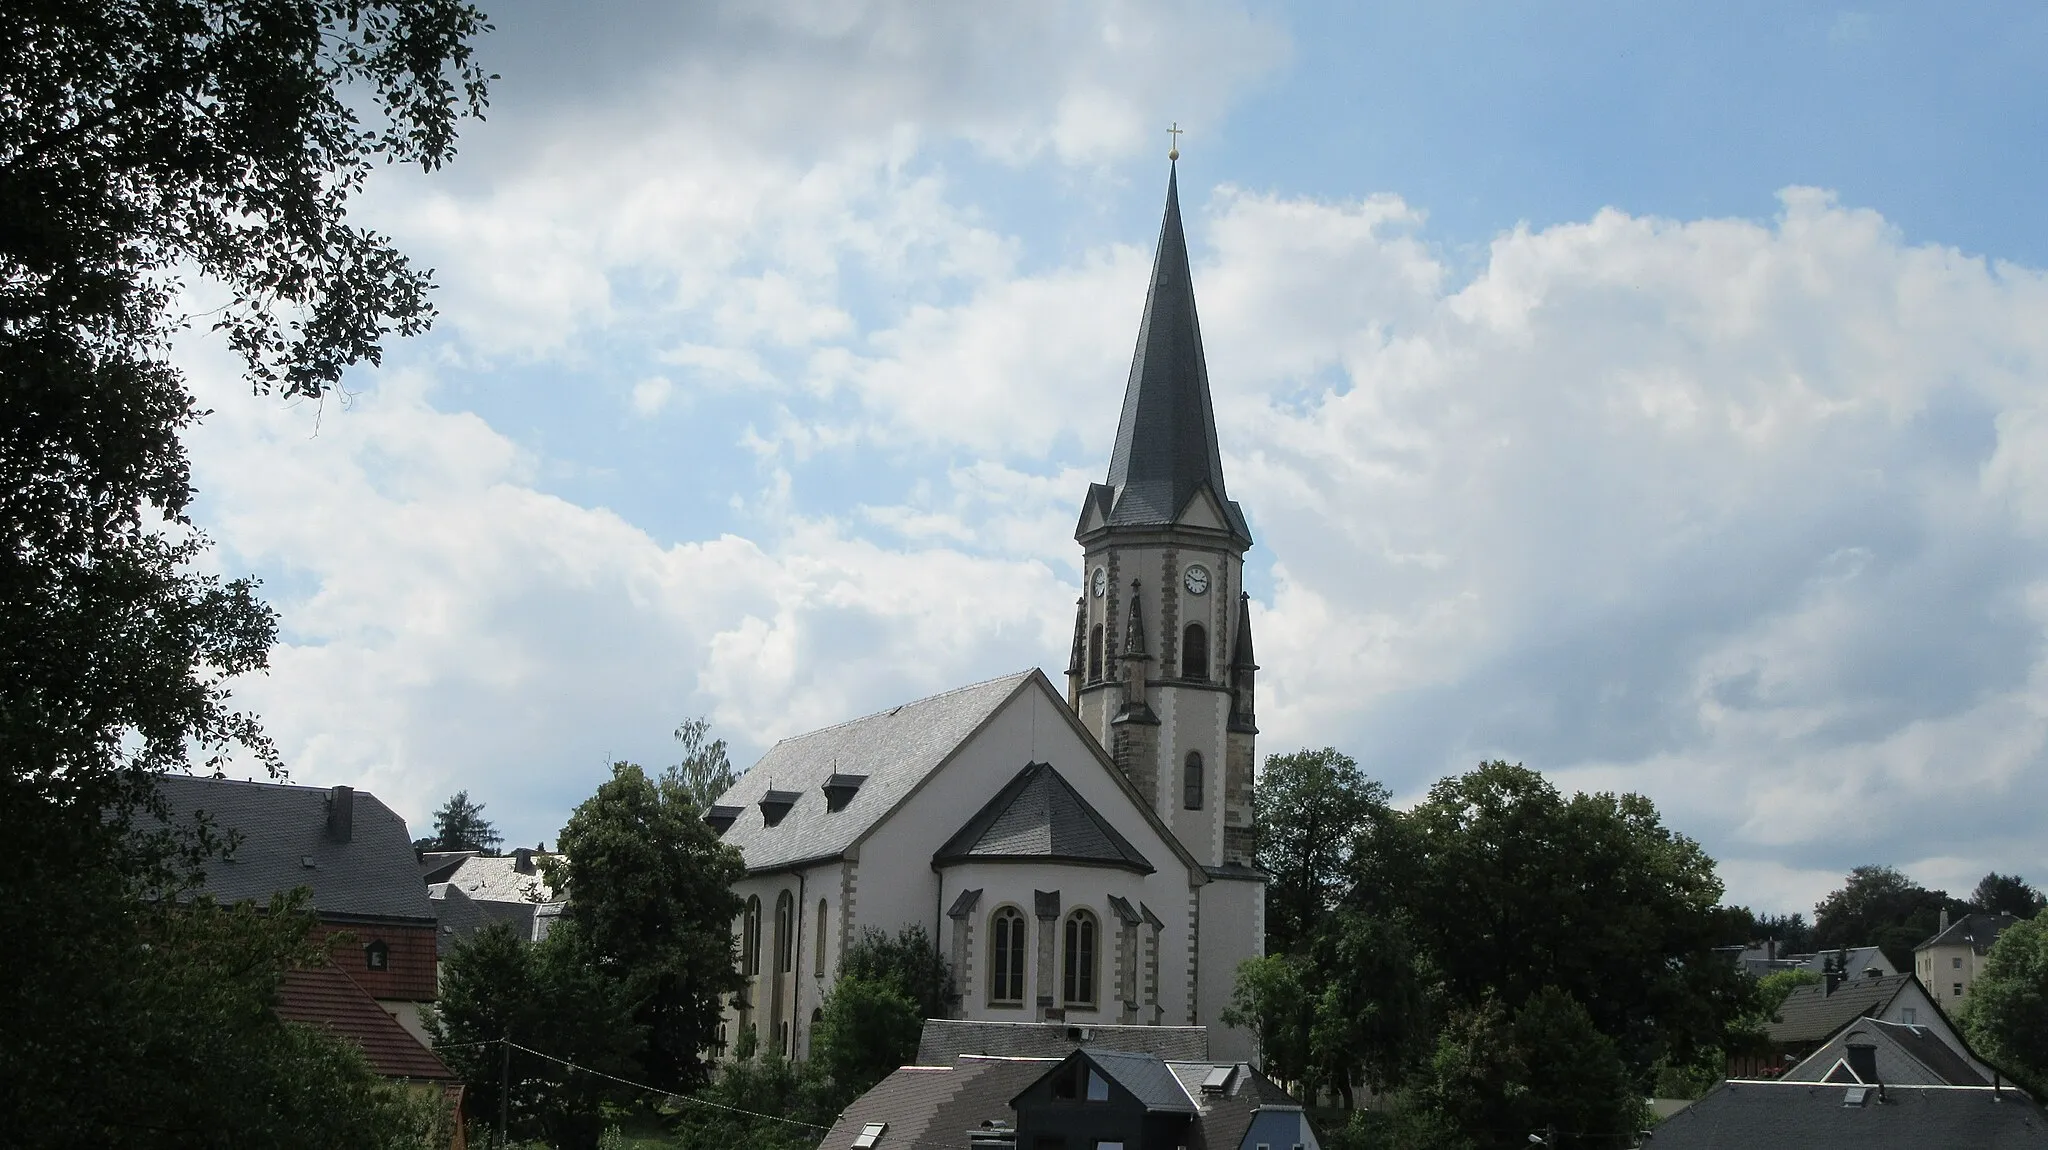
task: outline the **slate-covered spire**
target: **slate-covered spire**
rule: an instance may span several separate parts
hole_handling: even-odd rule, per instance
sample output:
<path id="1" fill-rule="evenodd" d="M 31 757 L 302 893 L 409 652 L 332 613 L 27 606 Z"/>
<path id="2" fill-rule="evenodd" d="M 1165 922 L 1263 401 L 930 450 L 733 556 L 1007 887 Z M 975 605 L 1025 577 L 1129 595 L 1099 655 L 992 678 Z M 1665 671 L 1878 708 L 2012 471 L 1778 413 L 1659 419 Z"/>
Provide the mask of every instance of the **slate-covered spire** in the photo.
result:
<path id="1" fill-rule="evenodd" d="M 1177 166 L 1170 177 L 1163 223 L 1107 479 L 1113 502 L 1108 519 L 1111 525 L 1163 525 L 1173 523 L 1197 491 L 1206 485 L 1221 505 L 1232 532 L 1251 542 L 1241 511 L 1227 497 L 1177 191 Z"/>

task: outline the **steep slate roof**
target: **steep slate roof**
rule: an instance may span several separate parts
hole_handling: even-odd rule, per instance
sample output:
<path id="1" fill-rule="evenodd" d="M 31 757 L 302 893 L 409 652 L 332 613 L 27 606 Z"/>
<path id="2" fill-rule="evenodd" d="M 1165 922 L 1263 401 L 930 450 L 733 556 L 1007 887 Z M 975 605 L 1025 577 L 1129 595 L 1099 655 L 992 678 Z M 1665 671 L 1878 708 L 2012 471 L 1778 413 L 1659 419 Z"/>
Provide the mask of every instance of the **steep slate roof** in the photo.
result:
<path id="1" fill-rule="evenodd" d="M 1196 1062 L 1168 1062 L 1169 1068 L 1198 1109 L 1198 1140 L 1189 1150 L 1238 1150 L 1260 1109 L 1270 1107 L 1300 1108 L 1300 1103 L 1277 1084 L 1247 1063 L 1237 1063 L 1228 1086 L 1219 1094 L 1206 1094 L 1199 1088 L 1211 1071 L 1224 1064 Z"/>
<path id="2" fill-rule="evenodd" d="M 1097 1047 L 1084 1047 L 1078 1052 L 1135 1097 L 1150 1113 L 1197 1114 L 1197 1107 L 1166 1062 L 1155 1055 L 1106 1049 Z"/>
<path id="3" fill-rule="evenodd" d="M 887 1122 L 888 1128 L 876 1145 L 877 1150 L 893 1150 L 914 1146 L 965 1146 L 967 1130 L 978 1128 L 986 1121 L 1015 1125 L 1015 1115 L 1008 1102 L 1042 1075 L 1058 1060 L 967 1057 L 943 1065 L 924 1065 L 900 1068 L 847 1107 L 820 1143 L 820 1150 L 846 1150 L 867 1123 Z"/>
<path id="4" fill-rule="evenodd" d="M 1839 1064 L 1844 1061 L 1849 1044 L 1866 1044 L 1874 1047 L 1877 1080 L 1892 1085 L 1988 1086 L 1992 1083 L 1935 1032 L 1933 1026 L 1886 1022 L 1875 1019 L 1851 1020 L 1826 1043 L 1782 1075 L 1784 1082 L 1852 1081 L 1838 1073 Z"/>
<path id="5" fill-rule="evenodd" d="M 1001 860 L 1056 861 L 1117 867 L 1149 874 L 1156 868 L 1049 764 L 1033 762 L 1025 767 L 933 855 L 936 863 Z"/>
<path id="6" fill-rule="evenodd" d="M 1967 1146 L 1977 1150 L 2048 1147 L 2048 1115 L 2016 1089 L 1886 1086 L 1882 1101 L 1871 1087 L 1861 1105 L 1846 1105 L 1851 1086 L 1736 1080 L 1724 1083 L 1659 1125 L 1648 1144 L 1660 1150 L 1729 1150 L 1776 1146 L 1815 1150 L 1927 1150 L 1932 1147 Z"/>
<path id="7" fill-rule="evenodd" d="M 1081 1027 L 1058 1023 L 1020 1022 L 990 1022 L 927 1018 L 923 1024 L 917 1058 L 924 1065 L 944 1064 L 959 1056 L 976 1055 L 1062 1059 L 1083 1046 Z M 1090 1048 L 1154 1054 L 1167 1059 L 1204 1060 L 1208 1055 L 1207 1027 L 1189 1026 L 1092 1025 L 1084 1042 Z"/>
<path id="8" fill-rule="evenodd" d="M 502 922 L 511 926 L 515 938 L 536 943 L 545 937 L 544 915 L 558 911 L 562 904 L 517 902 L 473 898 L 451 883 L 440 883 L 429 886 L 430 901 L 439 927 L 437 934 L 437 953 L 446 956 L 479 931 L 494 923 Z"/>
<path id="9" fill-rule="evenodd" d="M 211 860 L 205 866 L 205 890 L 221 902 L 267 901 L 273 894 L 303 886 L 311 888 L 313 908 L 322 915 L 431 920 L 432 912 L 404 820 L 366 791 L 352 791 L 352 827 L 349 841 L 339 841 L 328 832 L 329 789 L 173 775 L 164 775 L 158 784 L 174 826 L 190 826 L 201 812 L 210 817 L 217 832 L 238 831 L 242 839 L 228 858 Z"/>
<path id="10" fill-rule="evenodd" d="M 475 900 L 536 904 L 558 901 L 539 868 L 541 860 L 558 856 L 528 852 L 527 870 L 519 870 L 520 859 L 517 855 L 502 857 L 473 857 L 463 860 L 444 880 Z"/>
<path id="11" fill-rule="evenodd" d="M 1935 936 L 1916 946 L 1916 950 L 1939 946 L 1970 946 L 1977 955 L 1985 955 L 2006 928 L 2020 920 L 2011 914 L 1991 914 L 1973 913 L 1961 917 Z"/>
<path id="12" fill-rule="evenodd" d="M 717 800 L 717 805 L 739 807 L 739 815 L 721 838 L 741 849 L 750 870 L 766 870 L 840 855 L 891 812 L 1026 684 L 1035 671 L 1026 671 L 960 688 L 779 742 Z M 823 786 L 834 773 L 868 776 L 842 810 L 828 811 Z M 771 788 L 799 795 L 777 826 L 766 826 L 759 804 Z"/>
<path id="13" fill-rule="evenodd" d="M 1177 191 L 1177 167 L 1170 176 L 1166 207 L 1106 484 L 1092 487 L 1089 498 L 1105 508 L 1111 526 L 1171 525 L 1199 490 L 1206 486 L 1221 506 L 1231 533 L 1248 545 L 1252 539 L 1240 507 L 1227 498 Z"/>
<path id="14" fill-rule="evenodd" d="M 386 1078 L 455 1081 L 456 1075 L 343 971 L 331 964 L 316 969 L 289 971 L 282 985 L 276 1012 L 284 1020 L 319 1027 L 360 1047 L 376 1072 Z"/>
<path id="15" fill-rule="evenodd" d="M 1797 987 L 1787 996 L 1776 1017 L 1766 1028 L 1770 1041 L 1779 1045 L 1824 1041 L 1846 1023 L 1860 1016 L 1880 1014 L 1912 979 L 1910 975 L 1896 975 L 1845 980 L 1829 995 L 1824 983 Z"/>

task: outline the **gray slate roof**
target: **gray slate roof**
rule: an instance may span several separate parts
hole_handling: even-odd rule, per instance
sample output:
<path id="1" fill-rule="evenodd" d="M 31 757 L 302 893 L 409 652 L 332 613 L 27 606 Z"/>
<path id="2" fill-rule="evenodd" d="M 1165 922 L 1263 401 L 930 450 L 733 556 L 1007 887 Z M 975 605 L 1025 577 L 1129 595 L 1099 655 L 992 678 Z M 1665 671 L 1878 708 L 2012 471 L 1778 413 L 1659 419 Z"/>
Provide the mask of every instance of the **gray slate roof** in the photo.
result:
<path id="1" fill-rule="evenodd" d="M 329 789 L 166 774 L 158 782 L 174 827 L 191 826 L 203 812 L 219 832 L 238 831 L 242 839 L 229 858 L 209 860 L 205 868 L 205 889 L 221 902 L 266 901 L 275 893 L 303 886 L 310 888 L 313 908 L 323 917 L 346 916 L 430 920 L 433 914 L 404 820 L 367 791 L 352 791 L 351 838 L 343 843 L 328 832 Z"/>
<path id="2" fill-rule="evenodd" d="M 1890 1085 L 1990 1086 L 1990 1082 L 1933 1029 L 1946 1024 L 1914 1025 L 1869 1019 L 1848 1023 L 1825 1044 L 1783 1074 L 1784 1081 L 1820 1082 L 1829 1080 L 1853 1043 L 1873 1046 L 1878 1080 Z"/>
<path id="3" fill-rule="evenodd" d="M 988 1122 L 1016 1125 L 1009 1100 L 1043 1075 L 1059 1060 L 963 1057 L 944 1064 L 900 1068 L 845 1108 L 819 1145 L 820 1150 L 846 1150 L 867 1123 L 886 1122 L 889 1127 L 875 1147 L 879 1150 L 897 1150 L 914 1146 L 966 1146 L 966 1132 Z"/>
<path id="4" fill-rule="evenodd" d="M 1227 497 L 1179 203 L 1176 168 L 1169 180 L 1166 207 L 1105 489 L 1097 484 L 1088 498 L 1106 503 L 1111 526 L 1171 525 L 1200 488 L 1207 486 L 1221 505 L 1232 533 L 1248 545 L 1252 539 L 1240 508 Z"/>
<path id="5" fill-rule="evenodd" d="M 1221 1094 L 1204 1094 L 1199 1087 L 1216 1065 L 1206 1062 L 1169 1062 L 1169 1068 L 1198 1109 L 1199 1145 L 1207 1150 L 1235 1150 L 1242 1145 L 1257 1113 L 1263 1107 L 1299 1107 L 1299 1102 L 1255 1068 L 1245 1063 L 1236 1063 L 1230 1083 Z"/>
<path id="6" fill-rule="evenodd" d="M 560 857 L 526 852 L 525 870 L 520 869 L 522 860 L 518 855 L 503 857 L 472 857 L 465 859 L 442 881 L 451 884 L 474 900 L 535 904 L 558 901 L 540 869 L 542 859 Z"/>
<path id="7" fill-rule="evenodd" d="M 1080 1053 L 1131 1094 L 1152 1113 L 1196 1114 L 1198 1108 L 1166 1062 L 1155 1055 L 1091 1047 L 1083 1047 Z"/>
<path id="8" fill-rule="evenodd" d="M 558 913 L 563 904 L 474 899 L 449 882 L 429 885 L 430 904 L 438 921 L 437 952 L 445 956 L 465 943 L 477 932 L 495 923 L 507 923 L 516 937 L 526 942 L 537 942 L 545 937 L 546 926 L 552 921 L 544 916 Z"/>
<path id="9" fill-rule="evenodd" d="M 1912 979 L 1909 974 L 1846 980 L 1829 995 L 1824 983 L 1797 987 L 1787 996 L 1776 1017 L 1766 1028 L 1771 1043 L 1782 1045 L 1824 1041 L 1844 1024 L 1859 1016 L 1880 1014 Z"/>
<path id="10" fill-rule="evenodd" d="M 779 742 L 717 800 L 717 805 L 737 807 L 741 813 L 721 837 L 742 851 L 748 868 L 757 871 L 841 855 L 906 798 L 1037 672 L 1026 671 L 960 688 Z M 828 811 L 824 784 L 836 773 L 868 776 L 842 810 Z M 767 826 L 759 805 L 770 789 L 798 794 L 776 826 Z"/>
<path id="11" fill-rule="evenodd" d="M 1070 785 L 1056 769 L 1045 763 L 1031 763 L 1025 767 L 933 855 L 936 863 L 1002 860 L 1059 861 L 1118 867 L 1145 874 L 1156 868 Z"/>
<path id="12" fill-rule="evenodd" d="M 1203 1026 L 1154 1026 L 1096 1025 L 1086 1028 L 1089 1038 L 1080 1037 L 1083 1028 L 1062 1023 L 1018 1022 L 988 1022 L 929 1018 L 924 1022 L 917 1055 L 920 1064 L 943 1065 L 964 1054 L 1062 1059 L 1081 1047 L 1153 1054 L 1169 1060 L 1203 1061 L 1208 1058 L 1208 1032 Z"/>
<path id="13" fill-rule="evenodd" d="M 1915 950 L 1938 946 L 1970 946 L 1977 955 L 1985 955 L 2006 928 L 2020 920 L 2011 914 L 1991 914 L 1973 913 L 1961 917 L 1935 936 L 1918 945 Z"/>
<path id="14" fill-rule="evenodd" d="M 1658 1126 L 1649 1144 L 1659 1150 L 1752 1150 L 1759 1147 L 1795 1147 L 1799 1150 L 1924 1150 L 1935 1147 L 1970 1147 L 1976 1150 L 2048 1147 L 2048 1115 L 2019 1091 L 2011 1089 L 1887 1086 L 1881 1102 L 1873 1088 L 1862 1105 L 1844 1105 L 1850 1088 L 1844 1086 L 1738 1080 L 1724 1083 Z"/>

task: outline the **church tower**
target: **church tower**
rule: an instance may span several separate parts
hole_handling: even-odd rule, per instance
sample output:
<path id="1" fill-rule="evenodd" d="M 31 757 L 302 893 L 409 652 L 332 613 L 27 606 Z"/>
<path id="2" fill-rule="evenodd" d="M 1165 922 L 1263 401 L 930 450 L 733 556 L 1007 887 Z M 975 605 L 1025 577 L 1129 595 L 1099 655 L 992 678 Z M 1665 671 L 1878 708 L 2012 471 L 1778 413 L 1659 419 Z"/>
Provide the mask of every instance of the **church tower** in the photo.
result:
<path id="1" fill-rule="evenodd" d="M 1075 533 L 1085 559 L 1068 673 L 1069 703 L 1155 812 L 1214 877 L 1251 876 L 1255 837 L 1251 803 L 1254 754 L 1253 661 L 1248 598 L 1242 587 L 1243 556 L 1253 543 L 1243 512 L 1226 492 L 1177 192 L 1177 167 L 1170 176 L 1164 217 L 1106 483 L 1090 484 Z"/>

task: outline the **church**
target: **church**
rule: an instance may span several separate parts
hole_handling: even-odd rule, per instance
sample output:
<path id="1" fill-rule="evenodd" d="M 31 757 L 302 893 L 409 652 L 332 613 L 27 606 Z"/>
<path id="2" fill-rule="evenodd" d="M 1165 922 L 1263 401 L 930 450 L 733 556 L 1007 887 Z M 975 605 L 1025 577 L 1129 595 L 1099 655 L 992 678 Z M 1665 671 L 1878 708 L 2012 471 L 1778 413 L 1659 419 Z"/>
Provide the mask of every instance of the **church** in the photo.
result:
<path id="1" fill-rule="evenodd" d="M 890 934 L 920 924 L 950 961 L 959 994 L 957 1017 L 982 1022 L 1060 1022 L 1070 1026 L 1206 1026 L 1215 1059 L 1252 1058 L 1251 1035 L 1221 1024 L 1239 962 L 1263 953 L 1265 875 L 1254 865 L 1254 658 L 1242 559 L 1253 538 L 1225 486 L 1174 173 L 1170 176 L 1163 222 L 1106 480 L 1084 493 L 1075 537 L 1085 560 L 1063 690 L 1036 668 L 970 685 L 777 743 L 720 798 L 705 817 L 746 859 L 735 941 L 746 988 L 727 1009 L 727 1034 L 753 1029 L 762 1045 L 801 1058 L 844 949 L 870 927 Z"/>

